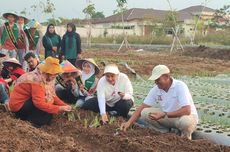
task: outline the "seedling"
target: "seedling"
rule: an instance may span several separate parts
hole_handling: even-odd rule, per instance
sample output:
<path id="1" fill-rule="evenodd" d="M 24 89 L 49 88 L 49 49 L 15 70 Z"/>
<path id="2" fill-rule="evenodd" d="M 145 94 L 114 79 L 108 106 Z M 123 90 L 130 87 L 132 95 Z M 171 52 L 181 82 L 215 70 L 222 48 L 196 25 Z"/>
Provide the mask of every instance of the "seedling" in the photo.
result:
<path id="1" fill-rule="evenodd" d="M 73 112 L 69 112 L 67 113 L 68 121 L 75 121 L 75 119 L 76 121 L 75 116 Z"/>
<path id="2" fill-rule="evenodd" d="M 84 128 L 88 128 L 88 120 L 86 119 L 84 119 Z"/>
<path id="3" fill-rule="evenodd" d="M 116 120 L 116 118 L 112 116 L 111 118 L 110 116 L 109 123 L 110 125 L 114 123 Z"/>
<path id="4" fill-rule="evenodd" d="M 101 124 L 100 125 L 100 121 L 97 115 L 95 118 L 91 123 L 89 127 L 92 128 L 96 128 L 100 126 Z"/>

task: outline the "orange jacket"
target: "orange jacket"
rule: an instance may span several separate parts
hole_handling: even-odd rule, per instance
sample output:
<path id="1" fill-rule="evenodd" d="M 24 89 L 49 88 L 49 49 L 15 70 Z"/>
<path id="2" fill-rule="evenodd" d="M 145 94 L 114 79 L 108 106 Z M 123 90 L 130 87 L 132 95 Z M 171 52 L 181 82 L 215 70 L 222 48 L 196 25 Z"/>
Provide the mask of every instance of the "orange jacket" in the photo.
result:
<path id="1" fill-rule="evenodd" d="M 32 98 L 32 103 L 33 101 L 34 106 L 43 111 L 53 114 L 57 114 L 59 111 L 59 107 L 61 106 L 65 106 L 66 104 L 56 96 L 52 98 L 54 99 L 53 102 L 46 102 L 45 99 L 45 88 L 41 84 L 35 83 L 23 83 L 16 85 L 11 93 L 10 99 L 9 102 L 9 106 L 12 112 L 17 112 L 21 109 L 24 104 L 28 99 Z"/>

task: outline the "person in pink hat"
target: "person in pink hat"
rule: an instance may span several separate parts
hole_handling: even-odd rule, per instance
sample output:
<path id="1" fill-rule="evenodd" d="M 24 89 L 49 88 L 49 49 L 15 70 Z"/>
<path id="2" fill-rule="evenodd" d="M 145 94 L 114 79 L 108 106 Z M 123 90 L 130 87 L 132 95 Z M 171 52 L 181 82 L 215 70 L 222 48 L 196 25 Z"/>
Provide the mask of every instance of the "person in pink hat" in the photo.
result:
<path id="1" fill-rule="evenodd" d="M 73 92 L 77 82 L 76 81 L 76 77 L 80 74 L 80 70 L 78 69 L 67 60 L 64 60 L 60 65 L 63 71 L 63 73 L 57 77 L 57 83 L 55 87 L 56 93 L 58 97 L 62 100 L 67 103 L 75 104 L 77 99 Z"/>

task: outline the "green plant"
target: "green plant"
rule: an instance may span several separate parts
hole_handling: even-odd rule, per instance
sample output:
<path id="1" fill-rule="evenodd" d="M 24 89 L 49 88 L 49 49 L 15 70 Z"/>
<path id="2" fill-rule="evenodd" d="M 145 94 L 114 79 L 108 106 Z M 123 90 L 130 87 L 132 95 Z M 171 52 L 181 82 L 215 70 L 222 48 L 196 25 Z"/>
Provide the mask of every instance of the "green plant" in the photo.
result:
<path id="1" fill-rule="evenodd" d="M 116 120 L 116 119 L 113 115 L 111 118 L 110 116 L 109 123 L 110 125 L 114 123 Z"/>
<path id="2" fill-rule="evenodd" d="M 92 128 L 96 128 L 100 126 L 100 120 L 98 116 L 96 116 L 91 123 L 89 127 Z"/>
<path id="3" fill-rule="evenodd" d="M 85 117 L 84 122 L 84 128 L 88 128 L 88 121 Z"/>
<path id="4" fill-rule="evenodd" d="M 73 112 L 69 112 L 67 113 L 68 121 L 75 121 L 75 119 L 76 121 L 75 116 Z"/>

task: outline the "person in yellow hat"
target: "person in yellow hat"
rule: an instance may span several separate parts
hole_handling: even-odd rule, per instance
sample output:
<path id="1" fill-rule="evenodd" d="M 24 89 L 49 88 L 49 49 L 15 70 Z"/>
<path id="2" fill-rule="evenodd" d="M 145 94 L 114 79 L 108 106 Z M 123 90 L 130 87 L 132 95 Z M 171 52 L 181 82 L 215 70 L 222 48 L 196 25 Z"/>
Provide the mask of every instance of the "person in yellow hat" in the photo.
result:
<path id="1" fill-rule="evenodd" d="M 59 60 L 52 57 L 48 57 L 44 64 L 40 64 L 34 71 L 27 73 L 23 75 L 17 80 L 14 88 L 11 93 L 9 101 L 9 107 L 11 111 L 15 114 L 17 118 L 31 122 L 34 126 L 39 127 L 46 124 L 49 124 L 52 118 L 53 114 L 57 114 L 61 112 L 71 111 L 71 106 L 66 104 L 56 96 L 55 91 L 55 80 L 57 75 L 63 72 L 59 64 Z"/>
<path id="2" fill-rule="evenodd" d="M 73 92 L 73 88 L 75 88 L 76 82 L 76 77 L 81 74 L 80 73 L 81 71 L 73 65 L 67 60 L 65 60 L 59 65 L 61 65 L 63 72 L 60 76 L 59 74 L 56 80 L 57 80 L 57 82 L 55 88 L 57 96 L 61 99 L 67 103 L 74 104 L 76 103 L 77 98 L 74 94 Z"/>
<path id="3" fill-rule="evenodd" d="M 140 105 L 129 120 L 121 125 L 121 129 L 125 131 L 141 116 L 147 122 L 152 126 L 152 128 L 160 132 L 165 133 L 169 132 L 172 129 L 177 129 L 181 132 L 181 136 L 191 139 L 192 132 L 196 129 L 196 126 L 198 122 L 198 116 L 197 111 L 193 102 L 193 100 L 189 90 L 186 84 L 179 80 L 173 79 L 170 75 L 170 71 L 168 67 L 164 65 L 158 65 L 153 68 L 152 75 L 149 79 L 155 82 L 156 86 L 152 88 L 142 104 Z M 158 101 L 160 105 L 160 109 L 156 108 L 150 108 Z"/>

